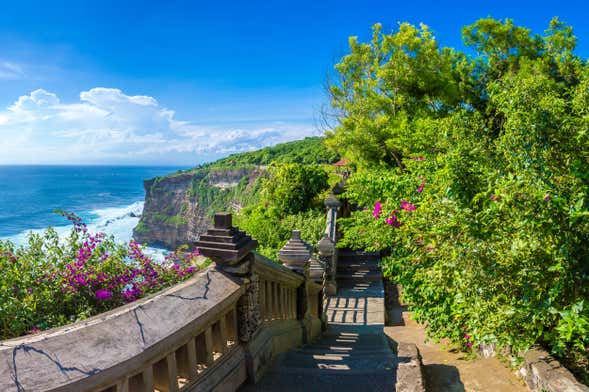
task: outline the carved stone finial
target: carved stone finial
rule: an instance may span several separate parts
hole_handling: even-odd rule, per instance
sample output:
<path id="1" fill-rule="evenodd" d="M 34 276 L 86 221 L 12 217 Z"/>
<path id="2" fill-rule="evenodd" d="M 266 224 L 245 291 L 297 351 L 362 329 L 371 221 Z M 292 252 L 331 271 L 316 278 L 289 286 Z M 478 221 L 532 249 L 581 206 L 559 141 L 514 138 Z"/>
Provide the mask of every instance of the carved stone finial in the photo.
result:
<path id="1" fill-rule="evenodd" d="M 338 208 L 341 206 L 341 202 L 337 199 L 333 193 L 331 193 L 325 201 L 324 204 L 329 208 Z"/>
<path id="2" fill-rule="evenodd" d="M 318 246 L 319 253 L 323 256 L 329 256 L 333 255 L 335 246 L 334 242 L 329 238 L 327 234 L 324 234 L 323 238 L 319 241 Z"/>
<path id="3" fill-rule="evenodd" d="M 338 195 L 343 193 L 345 192 L 345 188 L 343 184 L 343 181 L 337 183 L 335 183 L 337 184 L 333 187 L 332 192 L 334 195 Z"/>
<path id="4" fill-rule="evenodd" d="M 228 229 L 232 227 L 232 215 L 233 214 L 224 212 L 222 213 L 216 213 L 214 217 L 214 228 L 217 229 Z"/>
<path id="5" fill-rule="evenodd" d="M 233 265 L 237 264 L 254 249 L 258 246 L 257 240 L 253 239 L 243 231 L 232 226 L 232 215 L 229 213 L 216 213 L 214 219 L 214 228 L 208 229 L 206 233 L 201 235 L 199 240 L 194 244 L 199 248 L 199 252 L 203 255 L 210 258 L 217 264 Z"/>
<path id="6" fill-rule="evenodd" d="M 306 275 L 308 264 L 311 254 L 311 246 L 305 242 L 300 237 L 300 231 L 294 230 L 292 233 L 291 238 L 288 242 L 279 252 L 278 258 L 287 267 L 296 272 Z"/>

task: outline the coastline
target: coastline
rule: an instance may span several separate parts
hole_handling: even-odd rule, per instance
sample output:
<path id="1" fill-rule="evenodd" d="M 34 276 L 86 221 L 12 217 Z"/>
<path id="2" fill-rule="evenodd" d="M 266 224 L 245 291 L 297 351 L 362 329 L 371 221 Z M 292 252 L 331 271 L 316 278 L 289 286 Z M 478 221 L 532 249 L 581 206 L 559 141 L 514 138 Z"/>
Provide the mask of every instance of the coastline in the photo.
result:
<path id="1" fill-rule="evenodd" d="M 101 232 L 114 236 L 116 242 L 123 243 L 128 243 L 133 237 L 133 229 L 137 224 L 143 211 L 144 201 L 135 201 L 130 204 L 119 207 L 109 207 L 83 212 L 84 216 L 89 218 L 84 219 L 88 226 L 89 231 L 94 233 Z M 47 228 L 42 229 L 31 229 L 25 230 L 17 234 L 0 237 L 0 240 L 8 240 L 12 242 L 17 246 L 26 245 L 28 237 L 30 233 L 39 234 L 43 233 Z M 148 246 L 144 249 L 146 254 L 156 260 L 161 260 L 170 251 L 160 248 Z M 73 226 L 64 218 L 64 225 L 54 226 L 50 226 L 63 238 L 68 235 Z"/>

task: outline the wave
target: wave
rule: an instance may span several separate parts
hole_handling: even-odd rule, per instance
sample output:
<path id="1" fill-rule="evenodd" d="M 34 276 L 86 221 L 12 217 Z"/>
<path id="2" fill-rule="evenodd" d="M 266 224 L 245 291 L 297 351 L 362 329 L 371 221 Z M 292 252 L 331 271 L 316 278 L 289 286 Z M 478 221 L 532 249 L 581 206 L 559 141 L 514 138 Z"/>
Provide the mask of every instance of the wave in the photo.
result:
<path id="1" fill-rule="evenodd" d="M 89 232 L 93 233 L 102 232 L 113 236 L 116 242 L 121 243 L 128 243 L 132 238 L 133 229 L 138 223 L 144 208 L 144 201 L 137 201 L 129 205 L 121 207 L 113 207 L 93 210 L 88 213 L 92 217 L 87 223 Z M 45 229 L 35 229 L 33 230 L 27 230 L 15 235 L 2 238 L 9 240 L 18 246 L 27 244 L 27 239 L 30 233 L 41 234 Z M 146 254 L 156 260 L 162 260 L 167 251 L 159 248 L 149 247 L 145 250 Z M 72 225 L 55 226 L 54 228 L 62 239 L 70 233 Z"/>

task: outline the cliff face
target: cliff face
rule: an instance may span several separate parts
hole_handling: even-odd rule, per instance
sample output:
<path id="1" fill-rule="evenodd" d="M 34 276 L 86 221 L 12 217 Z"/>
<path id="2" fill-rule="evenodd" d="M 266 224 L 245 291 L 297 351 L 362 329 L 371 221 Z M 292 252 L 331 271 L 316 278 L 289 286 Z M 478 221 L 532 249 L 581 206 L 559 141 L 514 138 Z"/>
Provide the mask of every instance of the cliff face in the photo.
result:
<path id="1" fill-rule="evenodd" d="M 192 170 L 145 181 L 146 198 L 142 217 L 133 234 L 134 238 L 141 243 L 173 249 L 184 244 L 191 244 L 208 228 L 215 212 L 226 211 L 237 211 L 245 205 L 255 204 L 258 200 L 260 185 L 259 177 L 264 175 L 267 165 L 275 163 L 322 164 L 335 163 L 340 157 L 325 148 L 322 137 L 314 137 L 301 140 L 285 143 L 251 152 L 238 153 L 198 167 Z"/>
<path id="2" fill-rule="evenodd" d="M 243 198 L 252 189 L 253 185 L 263 170 L 256 168 L 249 169 L 233 169 L 221 170 L 197 169 L 192 172 L 151 179 L 144 182 L 146 194 L 144 209 L 140 222 L 133 232 L 134 239 L 141 243 L 170 249 L 174 249 L 181 245 L 193 243 L 210 226 L 212 213 L 222 211 L 228 211 L 241 207 Z"/>

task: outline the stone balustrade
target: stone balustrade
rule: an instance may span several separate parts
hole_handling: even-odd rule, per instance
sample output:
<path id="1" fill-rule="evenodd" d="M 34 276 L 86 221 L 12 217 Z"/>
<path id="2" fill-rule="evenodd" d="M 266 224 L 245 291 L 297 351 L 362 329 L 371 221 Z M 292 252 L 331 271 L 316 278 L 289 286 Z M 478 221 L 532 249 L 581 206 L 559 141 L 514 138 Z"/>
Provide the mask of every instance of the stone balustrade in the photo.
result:
<path id="1" fill-rule="evenodd" d="M 212 258 L 215 263 L 184 282 L 148 297 L 86 320 L 38 334 L 0 342 L 0 390 L 8 392 L 39 391 L 156 392 L 234 390 L 245 383 L 258 381 L 278 354 L 317 338 L 322 330 L 320 304 L 321 286 L 309 280 L 307 275 L 299 273 L 253 252 L 257 242 L 231 225 L 231 214 L 216 214 L 215 225 L 197 242 L 202 254 Z"/>
<path id="2" fill-rule="evenodd" d="M 338 211 L 342 204 L 333 193 L 325 200 L 325 205 L 327 210 L 326 219 L 326 226 L 323 237 L 318 243 L 319 257 L 325 271 L 325 286 L 326 294 L 333 295 L 337 293 L 336 272 L 337 268 L 338 252 L 336 245 L 338 239 L 337 228 L 337 223 Z M 317 266 L 312 265 L 312 278 L 317 279 Z"/>

